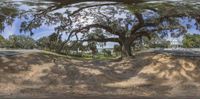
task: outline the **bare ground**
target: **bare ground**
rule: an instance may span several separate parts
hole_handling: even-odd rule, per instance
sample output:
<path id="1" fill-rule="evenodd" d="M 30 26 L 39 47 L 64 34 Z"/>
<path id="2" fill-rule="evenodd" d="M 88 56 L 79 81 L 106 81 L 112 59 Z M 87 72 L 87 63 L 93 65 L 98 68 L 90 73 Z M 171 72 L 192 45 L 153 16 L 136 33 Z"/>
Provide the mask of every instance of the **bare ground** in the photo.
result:
<path id="1" fill-rule="evenodd" d="M 37 51 L 31 52 L 24 52 L 14 51 L 13 54 L 5 55 L 6 51 L 0 57 L 0 93 L 1 99 L 4 98 L 27 99 L 27 97 L 36 98 L 40 98 L 55 99 L 54 97 L 74 99 L 80 98 L 91 99 L 106 99 L 104 98 L 113 99 L 119 99 L 123 98 L 130 99 L 167 99 L 171 98 L 176 99 L 198 99 L 195 97 L 200 97 L 200 57 L 194 57 L 174 56 L 158 53 L 141 53 L 135 56 L 135 58 L 121 61 L 117 60 L 108 61 L 82 60 L 78 60 L 70 59 L 65 57 Z"/>

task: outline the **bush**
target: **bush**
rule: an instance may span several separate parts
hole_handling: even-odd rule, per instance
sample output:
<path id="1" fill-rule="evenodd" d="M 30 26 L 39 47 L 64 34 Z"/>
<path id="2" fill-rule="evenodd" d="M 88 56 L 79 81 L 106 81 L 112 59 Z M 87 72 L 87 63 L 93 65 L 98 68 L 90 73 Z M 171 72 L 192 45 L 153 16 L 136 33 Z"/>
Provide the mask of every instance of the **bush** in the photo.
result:
<path id="1" fill-rule="evenodd" d="M 107 49 L 103 49 L 102 52 L 104 55 L 105 56 L 112 56 L 112 52 L 111 51 Z"/>

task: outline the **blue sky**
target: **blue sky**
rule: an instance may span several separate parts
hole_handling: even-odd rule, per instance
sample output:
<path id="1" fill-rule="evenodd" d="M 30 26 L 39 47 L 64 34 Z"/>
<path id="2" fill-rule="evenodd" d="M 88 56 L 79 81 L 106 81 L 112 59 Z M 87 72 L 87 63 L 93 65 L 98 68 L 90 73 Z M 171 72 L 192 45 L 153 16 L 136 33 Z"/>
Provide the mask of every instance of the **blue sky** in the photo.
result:
<path id="1" fill-rule="evenodd" d="M 20 31 L 21 20 L 16 18 L 12 26 L 10 26 L 6 25 L 6 27 L 2 34 L 5 38 L 8 38 L 9 36 L 14 34 L 15 35 L 26 35 L 30 36 L 30 33 L 23 33 L 25 32 L 20 33 L 19 29 Z M 37 40 L 38 39 L 41 37 L 50 35 L 52 32 L 53 34 L 54 28 L 46 26 L 43 26 L 33 31 L 34 33 L 34 35 L 32 37 Z"/>

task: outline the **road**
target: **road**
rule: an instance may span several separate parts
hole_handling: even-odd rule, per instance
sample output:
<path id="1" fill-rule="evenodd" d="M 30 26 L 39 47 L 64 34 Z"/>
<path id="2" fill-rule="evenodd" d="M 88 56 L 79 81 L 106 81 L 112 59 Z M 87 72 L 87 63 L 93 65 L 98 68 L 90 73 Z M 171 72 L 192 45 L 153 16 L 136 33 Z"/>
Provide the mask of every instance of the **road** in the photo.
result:
<path id="1" fill-rule="evenodd" d="M 36 49 L 30 50 L 22 49 L 18 50 L 4 49 L 0 49 L 0 56 L 12 56 L 25 53 L 33 53 L 42 52 L 42 50 L 38 50 Z"/>
<path id="2" fill-rule="evenodd" d="M 142 53 L 151 52 L 149 53 L 153 52 L 151 53 L 156 53 L 160 54 L 158 53 L 164 54 L 178 56 L 194 57 L 200 57 L 200 49 L 196 48 L 192 49 L 194 48 L 179 48 L 175 49 L 171 48 L 163 48 L 165 49 L 160 48 L 157 48 L 153 49 L 149 49 L 137 52 L 137 54 Z"/>

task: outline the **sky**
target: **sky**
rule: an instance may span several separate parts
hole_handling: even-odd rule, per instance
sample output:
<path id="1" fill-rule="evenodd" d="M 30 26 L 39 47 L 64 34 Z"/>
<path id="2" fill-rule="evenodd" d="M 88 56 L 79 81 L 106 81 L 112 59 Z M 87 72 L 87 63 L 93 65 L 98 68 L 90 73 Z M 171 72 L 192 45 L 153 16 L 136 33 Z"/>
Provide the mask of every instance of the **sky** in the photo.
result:
<path id="1" fill-rule="evenodd" d="M 12 26 L 6 26 L 6 27 L 2 34 L 5 38 L 7 38 L 11 35 L 29 35 L 29 33 L 21 33 L 19 32 L 20 26 L 20 25 L 23 20 L 18 19 L 16 18 Z M 54 29 L 53 26 L 44 26 L 40 27 L 40 28 L 33 31 L 34 33 L 35 34 L 31 36 L 36 40 L 42 37 L 50 35 L 52 32 L 53 34 Z M 186 19 L 181 20 L 181 23 L 185 25 L 187 24 L 191 24 L 192 28 L 188 30 L 188 33 L 196 34 L 200 34 L 199 33 L 198 29 L 197 31 L 194 25 L 195 21 L 194 20 L 190 21 L 186 18 Z M 106 48 L 111 48 L 116 44 L 118 43 L 114 43 L 108 42 L 105 47 Z M 30 7 L 25 5 L 23 5 L 19 7 L 21 8 L 19 9 L 30 9 Z M 171 42 L 173 39 L 173 37 L 172 39 L 169 35 L 166 39 L 170 40 Z M 181 41 L 182 39 L 182 38 L 181 36 L 180 38 L 177 39 Z M 62 38 L 64 39 L 67 38 L 66 35 Z M 13 0 L 16 1 L 24 1 L 22 0 Z M 60 11 L 62 11 L 61 9 Z"/>

